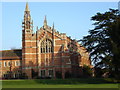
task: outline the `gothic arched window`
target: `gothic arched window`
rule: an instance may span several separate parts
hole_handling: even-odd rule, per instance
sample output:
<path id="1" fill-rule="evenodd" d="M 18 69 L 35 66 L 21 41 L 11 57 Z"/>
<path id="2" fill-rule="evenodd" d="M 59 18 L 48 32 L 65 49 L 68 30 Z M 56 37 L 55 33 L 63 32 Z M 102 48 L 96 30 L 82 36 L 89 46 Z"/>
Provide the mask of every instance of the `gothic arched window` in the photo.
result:
<path id="1" fill-rule="evenodd" d="M 42 41 L 41 44 L 41 53 L 51 53 L 52 51 L 52 41 L 48 39 L 46 39 Z"/>

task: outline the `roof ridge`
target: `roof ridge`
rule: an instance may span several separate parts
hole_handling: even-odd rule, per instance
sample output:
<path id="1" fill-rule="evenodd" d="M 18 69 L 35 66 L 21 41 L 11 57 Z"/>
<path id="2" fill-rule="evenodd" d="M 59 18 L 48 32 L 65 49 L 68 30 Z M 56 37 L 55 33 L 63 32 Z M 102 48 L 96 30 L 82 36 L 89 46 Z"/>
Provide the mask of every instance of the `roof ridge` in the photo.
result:
<path id="1" fill-rule="evenodd" d="M 21 49 L 14 49 L 12 50 L 0 50 L 0 52 L 9 51 L 19 50 L 23 50 Z"/>

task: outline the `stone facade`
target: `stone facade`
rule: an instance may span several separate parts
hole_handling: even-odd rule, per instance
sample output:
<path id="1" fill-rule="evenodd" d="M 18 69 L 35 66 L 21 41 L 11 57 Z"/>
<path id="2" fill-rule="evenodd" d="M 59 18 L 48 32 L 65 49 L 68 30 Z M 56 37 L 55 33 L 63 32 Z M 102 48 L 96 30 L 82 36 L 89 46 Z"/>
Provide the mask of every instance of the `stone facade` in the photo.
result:
<path id="1" fill-rule="evenodd" d="M 26 74 L 28 77 L 29 78 L 34 78 L 38 76 L 42 78 L 48 77 L 55 78 L 62 77 L 63 79 L 67 77 L 79 77 L 81 74 L 82 76 L 82 66 L 84 65 L 91 66 L 91 63 L 89 59 L 89 54 L 84 47 L 83 47 L 75 40 L 73 40 L 64 33 L 59 33 L 54 27 L 54 23 L 52 27 L 51 27 L 47 25 L 47 20 L 45 15 L 45 17 L 43 25 L 41 28 L 37 28 L 36 32 L 34 34 L 33 29 L 33 22 L 31 19 L 30 11 L 27 2 L 24 14 L 24 19 L 22 23 L 23 30 L 22 31 L 22 49 L 21 51 L 22 55 L 18 57 L 20 58 L 15 60 L 11 59 L 10 57 L 8 61 L 21 61 L 21 63 L 19 67 L 19 72 Z M 4 59 L 3 60 L 4 56 L 0 62 L 2 61 L 3 62 L 8 60 Z M 7 68 L 2 68 L 3 72 L 6 71 Z M 18 69 L 14 69 L 17 71 L 18 71 Z M 7 70 L 10 71 L 10 70 L 11 69 Z M 16 68 L 18 67 L 13 67 Z M 12 68 L 11 71 L 13 70 Z M 13 75 L 12 73 L 11 75 Z M 3 73 L 2 74 L 3 76 Z"/>

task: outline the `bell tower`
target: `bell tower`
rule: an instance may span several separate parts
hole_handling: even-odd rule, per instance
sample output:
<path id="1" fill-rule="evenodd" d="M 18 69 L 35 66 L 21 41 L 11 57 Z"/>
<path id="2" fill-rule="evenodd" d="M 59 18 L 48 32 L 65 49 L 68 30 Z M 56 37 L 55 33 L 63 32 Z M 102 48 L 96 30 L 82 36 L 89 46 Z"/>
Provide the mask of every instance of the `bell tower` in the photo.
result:
<path id="1" fill-rule="evenodd" d="M 31 65 L 30 66 L 31 62 L 31 58 L 30 54 L 32 50 L 31 49 L 31 40 L 33 32 L 33 21 L 31 21 L 31 17 L 30 12 L 28 5 L 28 3 L 26 3 L 26 7 L 24 13 L 24 18 L 22 24 L 22 71 L 24 72 L 21 72 L 26 74 L 28 75 L 26 76 L 31 75 L 31 70 L 28 70 L 28 69 Z"/>
<path id="2" fill-rule="evenodd" d="M 33 21 L 31 21 L 31 17 L 30 12 L 28 5 L 28 3 L 26 3 L 26 7 L 24 13 L 24 20 L 22 24 L 23 24 L 23 29 L 29 31 L 31 31 L 33 28 Z"/>

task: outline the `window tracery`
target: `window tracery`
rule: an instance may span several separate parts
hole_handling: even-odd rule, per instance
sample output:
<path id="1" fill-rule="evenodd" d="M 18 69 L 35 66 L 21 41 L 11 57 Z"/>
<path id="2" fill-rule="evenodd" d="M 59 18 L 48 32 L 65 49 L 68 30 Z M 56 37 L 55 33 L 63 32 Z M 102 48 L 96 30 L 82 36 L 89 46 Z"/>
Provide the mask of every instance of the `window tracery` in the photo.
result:
<path id="1" fill-rule="evenodd" d="M 42 41 L 41 44 L 41 53 L 51 53 L 52 51 L 52 41 L 48 39 L 46 39 Z"/>

